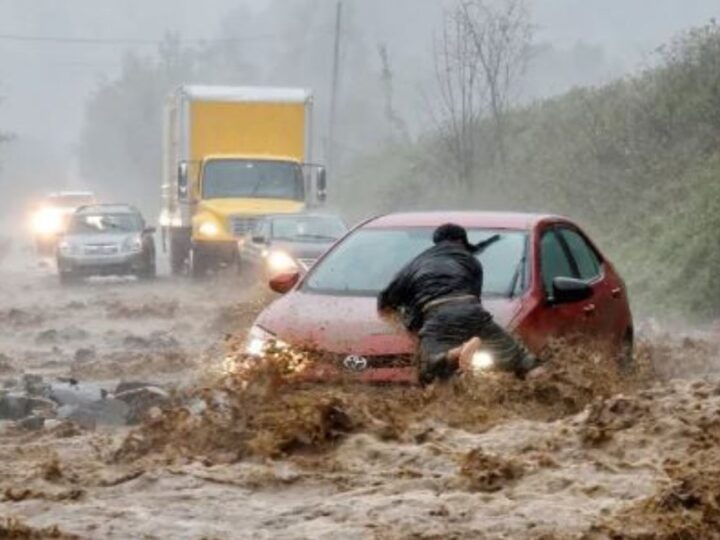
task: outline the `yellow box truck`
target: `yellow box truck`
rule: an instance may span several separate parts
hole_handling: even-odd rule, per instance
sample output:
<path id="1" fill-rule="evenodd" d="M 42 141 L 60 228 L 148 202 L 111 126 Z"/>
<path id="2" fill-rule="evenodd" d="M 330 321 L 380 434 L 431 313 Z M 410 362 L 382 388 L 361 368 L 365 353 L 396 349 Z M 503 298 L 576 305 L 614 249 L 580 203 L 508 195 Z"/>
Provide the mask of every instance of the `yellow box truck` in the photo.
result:
<path id="1" fill-rule="evenodd" d="M 172 273 L 180 273 L 188 269 L 193 276 L 200 276 L 210 269 L 236 262 L 238 241 L 242 241 L 261 215 L 296 212 L 324 202 L 326 185 L 324 168 L 312 164 L 312 94 L 309 90 L 292 88 L 225 87 L 187 85 L 179 88 L 168 97 L 165 109 L 163 163 L 162 208 L 160 222 L 164 245 L 169 246 Z"/>

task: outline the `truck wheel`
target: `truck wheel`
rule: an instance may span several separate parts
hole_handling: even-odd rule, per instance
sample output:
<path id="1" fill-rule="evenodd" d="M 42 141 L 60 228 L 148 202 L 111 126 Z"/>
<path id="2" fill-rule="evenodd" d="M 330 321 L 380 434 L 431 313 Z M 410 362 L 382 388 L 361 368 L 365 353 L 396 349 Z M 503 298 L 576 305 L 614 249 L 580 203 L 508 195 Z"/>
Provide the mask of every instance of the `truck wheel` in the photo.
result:
<path id="1" fill-rule="evenodd" d="M 171 271 L 173 275 L 178 275 L 183 273 L 186 262 L 189 257 L 189 250 L 185 241 L 176 238 L 171 233 L 170 246 L 170 261 Z"/>
<path id="2" fill-rule="evenodd" d="M 206 256 L 203 255 L 201 251 L 195 248 L 191 248 L 189 252 L 189 268 L 191 277 L 195 279 L 201 279 L 207 274 L 208 266 L 208 262 Z"/>

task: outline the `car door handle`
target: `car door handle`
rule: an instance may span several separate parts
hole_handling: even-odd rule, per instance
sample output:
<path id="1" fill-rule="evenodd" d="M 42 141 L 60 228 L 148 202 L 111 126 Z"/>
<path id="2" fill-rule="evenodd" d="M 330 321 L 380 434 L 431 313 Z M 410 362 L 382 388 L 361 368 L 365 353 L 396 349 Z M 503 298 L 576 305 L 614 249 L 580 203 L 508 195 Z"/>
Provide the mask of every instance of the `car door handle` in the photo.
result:
<path id="1" fill-rule="evenodd" d="M 611 294 L 613 298 L 620 298 L 622 294 L 622 289 L 621 287 L 617 287 L 617 288 L 612 289 Z"/>
<path id="2" fill-rule="evenodd" d="M 589 316 L 590 315 L 594 314 L 596 308 L 595 304 L 589 304 L 583 307 L 583 309 L 584 313 Z"/>

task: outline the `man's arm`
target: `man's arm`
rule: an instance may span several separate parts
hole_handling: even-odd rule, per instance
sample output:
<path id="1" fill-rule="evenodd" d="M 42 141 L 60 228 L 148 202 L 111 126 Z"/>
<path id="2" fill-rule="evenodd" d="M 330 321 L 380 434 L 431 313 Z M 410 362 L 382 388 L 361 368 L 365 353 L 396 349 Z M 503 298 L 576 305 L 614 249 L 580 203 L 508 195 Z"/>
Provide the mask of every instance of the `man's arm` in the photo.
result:
<path id="1" fill-rule="evenodd" d="M 379 293 L 377 301 L 377 308 L 380 313 L 387 313 L 396 310 L 407 300 L 408 293 L 409 275 L 410 273 L 409 266 L 407 266 L 399 271 L 390 284 L 384 290 Z"/>

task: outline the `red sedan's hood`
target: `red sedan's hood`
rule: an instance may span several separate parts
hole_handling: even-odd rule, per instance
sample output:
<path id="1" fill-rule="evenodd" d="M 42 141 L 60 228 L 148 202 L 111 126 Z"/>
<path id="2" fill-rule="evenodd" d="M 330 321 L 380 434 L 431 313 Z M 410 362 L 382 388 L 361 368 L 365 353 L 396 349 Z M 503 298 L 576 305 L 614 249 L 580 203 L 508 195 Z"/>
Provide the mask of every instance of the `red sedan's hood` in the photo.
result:
<path id="1" fill-rule="evenodd" d="M 280 340 L 296 346 L 309 347 L 333 353 L 365 355 L 363 356 L 409 354 L 415 349 L 412 337 L 403 330 L 379 318 L 376 309 L 376 299 L 372 297 L 360 297 L 311 294 L 298 291 L 293 291 L 270 305 L 258 318 L 257 324 L 277 336 Z M 484 298 L 484 305 L 493 315 L 498 323 L 507 328 L 520 306 L 519 300 Z"/>

